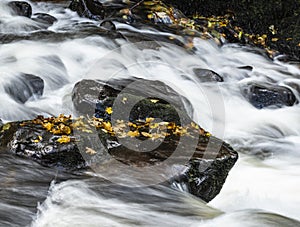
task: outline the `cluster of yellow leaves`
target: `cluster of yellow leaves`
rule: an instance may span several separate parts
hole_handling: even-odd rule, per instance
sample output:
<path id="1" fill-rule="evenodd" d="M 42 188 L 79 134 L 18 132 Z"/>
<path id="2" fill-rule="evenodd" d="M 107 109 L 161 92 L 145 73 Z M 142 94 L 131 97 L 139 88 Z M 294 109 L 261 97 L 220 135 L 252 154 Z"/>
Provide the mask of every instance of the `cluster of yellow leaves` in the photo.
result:
<path id="1" fill-rule="evenodd" d="M 83 118 L 76 119 L 72 119 L 71 114 L 70 116 L 66 116 L 62 114 L 57 117 L 53 117 L 45 118 L 43 116 L 39 116 L 35 119 L 29 122 L 25 122 L 20 125 L 23 126 L 27 124 L 27 123 L 31 123 L 41 125 L 43 126 L 43 128 L 54 135 L 58 135 L 62 136 L 57 139 L 57 142 L 62 143 L 67 143 L 71 142 L 71 138 L 70 136 L 72 133 L 74 129 L 89 133 L 92 133 L 92 131 L 89 125 L 88 125 L 83 122 Z M 37 143 L 41 141 L 42 139 L 43 138 L 39 138 L 32 141 Z"/>
<path id="2" fill-rule="evenodd" d="M 210 136 L 210 134 L 199 127 L 196 123 L 192 122 L 189 125 L 183 126 L 176 125 L 174 122 L 156 122 L 154 118 L 147 118 L 143 120 L 132 122 L 126 122 L 123 120 L 118 120 L 112 124 L 111 122 L 105 121 L 101 118 L 94 117 L 90 119 L 86 119 L 82 117 L 75 119 L 71 119 L 71 116 L 61 115 L 58 117 L 45 118 L 41 116 L 31 121 L 31 123 L 36 124 L 42 125 L 44 129 L 55 135 L 60 135 L 56 142 L 63 143 L 68 143 L 72 141 L 70 134 L 76 129 L 88 133 L 92 133 L 92 128 L 95 128 L 111 135 L 116 136 L 120 138 L 131 137 L 141 137 L 153 139 L 162 139 L 173 134 L 179 136 L 191 136 L 191 132 L 199 134 L 203 136 Z M 39 136 L 33 142 L 37 143 L 41 141 L 43 137 Z M 107 112 L 111 112 L 113 110 L 107 107 Z M 87 153 L 94 153 L 90 150 L 87 150 Z"/>
<path id="3" fill-rule="evenodd" d="M 44 118 L 43 116 L 38 116 L 36 119 L 32 120 L 32 123 L 41 125 L 48 131 L 55 135 L 67 135 L 71 134 L 72 130 L 72 129 L 70 126 L 71 121 L 72 123 L 71 116 L 65 116 L 62 114 L 57 117 Z"/>
<path id="4" fill-rule="evenodd" d="M 120 138 L 131 137 L 142 137 L 154 139 L 162 139 L 173 134 L 179 136 L 191 136 L 192 132 L 200 134 L 200 135 L 209 137 L 210 134 L 199 127 L 196 123 L 192 122 L 189 125 L 183 126 L 176 125 L 174 122 L 155 122 L 155 118 L 146 118 L 145 121 L 129 122 L 125 123 L 124 121 L 118 121 L 114 124 L 113 129 L 114 134 Z"/>

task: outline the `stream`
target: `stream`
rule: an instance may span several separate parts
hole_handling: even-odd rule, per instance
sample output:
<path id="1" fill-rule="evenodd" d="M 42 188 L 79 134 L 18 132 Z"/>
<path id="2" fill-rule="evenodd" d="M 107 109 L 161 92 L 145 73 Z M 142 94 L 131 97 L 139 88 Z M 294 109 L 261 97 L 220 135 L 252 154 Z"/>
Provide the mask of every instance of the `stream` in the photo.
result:
<path id="1" fill-rule="evenodd" d="M 231 171 L 219 195 L 207 204 L 190 194 L 163 186 L 154 185 L 147 187 L 126 187 L 95 176 L 90 172 L 80 172 L 70 173 L 41 166 L 33 161 L 0 152 L 0 226 L 177 226 L 300 226 L 300 104 L 278 108 L 272 107 L 257 109 L 243 96 L 242 91 L 248 83 L 271 83 L 288 87 L 292 90 L 298 100 L 300 100 L 300 70 L 299 66 L 267 58 L 258 50 L 235 44 L 227 44 L 220 47 L 213 40 L 193 39 L 194 50 L 192 52 L 168 42 L 141 42 L 135 43 L 122 38 L 113 39 L 94 30 L 99 26 L 99 22 L 80 17 L 66 7 L 68 3 L 30 2 L 34 13 L 47 13 L 58 19 L 54 24 L 46 28 L 41 23 L 25 17 L 14 16 L 7 6 L 7 1 L 0 0 L 0 118 L 5 122 L 32 119 L 38 115 L 55 116 L 62 114 L 76 116 L 72 106 L 71 92 L 75 84 L 82 79 L 96 79 L 107 80 L 113 77 L 123 78 L 136 77 L 164 82 L 189 100 L 193 108 L 189 113 L 198 124 L 213 134 L 229 143 L 239 154 L 239 159 Z M 44 90 L 42 96 L 34 96 L 24 103 L 19 101 L 7 92 L 7 87 L 13 86 L 26 96 L 21 79 L 23 74 L 39 76 L 44 82 Z M 138 30 L 130 25 L 115 22 L 116 30 L 122 33 L 130 32 L 168 36 L 173 34 L 144 27 Z M 223 77 L 224 83 L 204 82 L 194 73 L 198 68 L 211 70 Z"/>

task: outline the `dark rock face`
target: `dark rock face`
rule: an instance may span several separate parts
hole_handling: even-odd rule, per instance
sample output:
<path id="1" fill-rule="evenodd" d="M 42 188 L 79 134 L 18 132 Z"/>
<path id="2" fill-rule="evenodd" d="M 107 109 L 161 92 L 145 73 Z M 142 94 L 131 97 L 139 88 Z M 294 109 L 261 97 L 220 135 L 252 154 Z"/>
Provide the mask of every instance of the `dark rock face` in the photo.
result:
<path id="1" fill-rule="evenodd" d="M 259 109 L 270 106 L 280 107 L 285 106 L 293 106 L 297 101 L 296 97 L 290 89 L 282 86 L 272 85 L 265 85 L 251 84 L 246 87 L 243 92 L 245 97 L 247 98 L 252 105 Z"/>
<path id="2" fill-rule="evenodd" d="M 69 7 L 72 10 L 77 12 L 80 16 L 84 16 L 89 18 L 92 19 L 99 19 L 99 20 L 103 19 L 104 15 L 104 10 L 103 6 L 101 2 L 97 0 L 79 0 L 77 1 L 72 1 Z"/>
<path id="3" fill-rule="evenodd" d="M 39 97 L 43 95 L 44 86 L 44 82 L 41 78 L 31 74 L 21 74 L 20 76 L 16 78 L 12 81 L 4 86 L 5 92 L 9 94 L 12 98 L 18 102 L 23 103 L 24 103 L 34 96 Z"/>
<path id="4" fill-rule="evenodd" d="M 89 115 L 89 118 L 72 119 L 61 115 L 56 118 L 47 118 L 39 117 L 31 121 L 17 122 L 2 125 L 0 129 L 0 147 L 5 150 L 17 155 L 30 158 L 35 160 L 43 165 L 71 170 L 91 167 L 94 163 L 105 168 L 115 168 L 109 164 L 113 160 L 126 166 L 145 167 L 159 166 L 173 159 L 169 167 L 176 166 L 180 171 L 170 175 L 166 178 L 164 183 L 173 187 L 182 188 L 208 202 L 216 196 L 220 191 L 230 170 L 236 162 L 238 155 L 228 144 L 212 136 L 191 120 L 186 113 L 185 108 L 188 104 L 186 100 L 179 95 L 171 88 L 160 82 L 135 79 L 128 80 L 114 80 L 107 83 L 98 81 L 84 80 L 75 85 L 73 92 L 74 106 L 79 113 L 83 112 Z M 122 116 L 130 106 L 129 117 Z M 149 150 L 148 142 L 157 145 Z M 146 84 L 139 88 L 140 84 Z"/>
<path id="5" fill-rule="evenodd" d="M 26 2 L 20 1 L 11 1 L 13 2 L 9 2 L 8 4 L 12 9 L 16 15 L 21 16 L 27 17 L 30 18 L 32 14 L 32 8 L 30 4 Z"/>

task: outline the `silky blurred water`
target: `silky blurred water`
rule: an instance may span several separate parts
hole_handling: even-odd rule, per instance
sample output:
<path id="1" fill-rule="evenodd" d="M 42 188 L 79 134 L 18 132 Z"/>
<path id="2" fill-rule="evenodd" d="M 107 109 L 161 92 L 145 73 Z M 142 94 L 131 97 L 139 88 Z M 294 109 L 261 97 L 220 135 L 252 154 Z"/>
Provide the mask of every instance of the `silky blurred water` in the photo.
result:
<path id="1" fill-rule="evenodd" d="M 239 160 L 231 171 L 221 192 L 214 200 L 207 204 L 190 195 L 161 186 L 156 186 L 145 188 L 123 188 L 84 173 L 70 174 L 40 166 L 32 161 L 0 153 L 0 177 L 1 181 L 0 226 L 6 226 L 151 226 L 300 226 L 300 134 L 300 104 L 289 107 L 256 109 L 243 97 L 241 89 L 249 82 L 265 83 L 270 82 L 291 88 L 299 100 L 300 75 L 299 66 L 273 61 L 250 48 L 234 45 L 217 46 L 213 41 L 194 39 L 195 52 L 189 52 L 177 46 L 166 43 L 158 43 L 159 48 L 150 48 L 148 43 L 133 45 L 121 38 L 113 39 L 100 35 L 81 35 L 81 28 L 87 25 L 97 27 L 98 23 L 80 17 L 75 13 L 65 8 L 65 4 L 43 3 L 32 3 L 33 13 L 44 12 L 56 17 L 58 21 L 46 29 L 38 23 L 27 18 L 12 16 L 5 1 L 0 1 L 0 29 L 1 39 L 5 40 L 10 35 L 22 35 L 42 31 L 50 31 L 56 34 L 33 40 L 16 39 L 0 45 L 0 117 L 4 122 L 30 119 L 39 114 L 48 115 L 75 114 L 72 107 L 71 94 L 74 84 L 84 78 L 100 79 L 105 80 L 115 76 L 128 77 L 132 76 L 163 81 L 188 99 L 192 104 L 194 111 L 190 113 L 196 122 L 209 131 L 231 144 L 240 154 Z M 34 97 L 23 104 L 15 101 L 3 88 L 23 73 L 38 76 L 44 80 L 45 86 L 43 96 Z M 199 68 L 213 70 L 225 78 L 223 83 L 208 82 L 203 83 L 193 70 Z M 116 23 L 117 30 L 136 30 L 129 25 Z M 72 38 L 64 37 L 64 33 L 77 33 Z M 251 66 L 253 70 L 247 70 L 242 66 Z M 145 29 L 139 32 L 156 33 Z"/>

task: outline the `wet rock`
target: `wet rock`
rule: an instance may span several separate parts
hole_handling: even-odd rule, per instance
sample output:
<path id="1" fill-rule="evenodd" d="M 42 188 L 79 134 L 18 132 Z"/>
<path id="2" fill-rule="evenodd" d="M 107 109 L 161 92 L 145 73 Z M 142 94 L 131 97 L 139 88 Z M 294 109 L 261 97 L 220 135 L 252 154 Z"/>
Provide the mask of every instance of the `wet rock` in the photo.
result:
<path id="1" fill-rule="evenodd" d="M 86 80 L 79 82 L 75 87 L 73 93 L 74 106 L 80 112 L 85 108 L 94 110 L 87 113 L 91 116 L 87 118 L 72 119 L 62 115 L 58 117 L 47 118 L 39 117 L 30 121 L 16 122 L 3 125 L 0 129 L 0 147 L 14 154 L 33 159 L 45 166 L 53 166 L 71 170 L 97 166 L 106 172 L 111 172 L 113 176 L 126 173 L 125 169 L 120 168 L 120 163 L 126 166 L 138 168 L 152 168 L 156 169 L 165 166 L 159 173 L 164 176 L 164 184 L 186 191 L 208 202 L 219 193 L 227 176 L 237 159 L 238 155 L 228 144 L 212 136 L 189 118 L 185 110 L 185 100 L 171 88 L 160 82 L 135 79 L 126 80 L 122 79 L 106 82 Z M 143 171 L 141 178 L 146 178 Z M 128 174 L 128 178 L 136 176 Z M 152 180 L 150 171 L 148 177 Z M 171 172 L 174 168 L 179 171 Z M 117 166 L 110 164 L 117 162 Z M 83 102 L 79 102 L 82 97 Z"/>
<path id="2" fill-rule="evenodd" d="M 122 80 L 112 80 L 107 82 L 91 80 L 83 80 L 76 84 L 73 90 L 72 95 L 73 102 L 75 109 L 79 114 L 84 115 L 86 114 L 91 115 L 96 114 L 100 117 L 105 118 L 106 115 L 105 110 L 106 106 L 112 106 L 115 99 L 120 91 L 127 87 L 131 93 L 148 97 L 148 99 L 143 100 L 141 106 L 138 104 L 132 109 L 130 119 L 144 119 L 147 117 L 153 117 L 156 113 L 156 117 L 160 117 L 166 121 L 175 120 L 174 115 L 173 117 L 174 109 L 163 100 L 168 100 L 180 110 L 184 112 L 186 107 L 191 115 L 194 113 L 191 105 L 187 99 L 180 95 L 160 81 L 151 81 L 143 79 L 124 79 Z M 134 87 L 129 85 L 136 82 L 141 86 L 139 87 Z M 151 97 L 155 96 L 155 94 L 161 96 L 151 101 Z M 128 94 L 134 99 L 139 99 L 131 94 Z M 164 115 L 160 114 L 162 109 L 165 109 Z M 150 84 L 150 87 L 144 86 L 143 83 Z M 125 106 L 126 102 L 120 104 Z M 157 102 L 153 101 L 157 99 Z"/>
<path id="3" fill-rule="evenodd" d="M 259 109 L 271 106 L 277 107 L 288 106 L 292 106 L 296 103 L 298 102 L 294 94 L 289 88 L 281 86 L 268 84 L 251 84 L 246 86 L 243 91 L 244 96 L 247 98 L 252 105 Z"/>
<path id="4" fill-rule="evenodd" d="M 202 82 L 222 82 L 224 81 L 222 77 L 218 74 L 215 72 L 211 70 L 204 69 L 198 68 L 194 68 L 193 71 L 197 78 Z"/>
<path id="5" fill-rule="evenodd" d="M 250 66 L 245 65 L 247 66 L 242 66 L 238 67 L 238 69 L 247 70 L 247 71 L 251 71 L 254 69 L 252 68 L 254 67 Z"/>
<path id="6" fill-rule="evenodd" d="M 103 6 L 101 2 L 97 0 L 73 0 L 70 5 L 69 8 L 74 11 L 75 11 L 80 15 L 78 16 L 83 16 L 87 17 L 91 19 L 100 20 L 104 18 L 104 10 Z"/>
<path id="7" fill-rule="evenodd" d="M 33 15 L 32 20 L 33 20 L 40 23 L 47 25 L 47 27 L 52 25 L 58 20 L 55 17 L 45 13 L 37 13 Z"/>
<path id="8" fill-rule="evenodd" d="M 108 30 L 112 30 L 112 31 L 116 30 L 116 26 L 115 25 L 112 21 L 108 20 L 105 20 L 101 22 L 100 25 L 102 27 Z"/>
<path id="9" fill-rule="evenodd" d="M 62 168 L 67 169 L 71 169 L 84 168 L 85 162 L 80 153 L 75 143 L 61 144 L 58 142 L 56 142 L 58 136 L 53 135 L 45 130 L 42 125 L 30 123 L 26 125 L 21 126 L 21 122 L 15 122 L 3 125 L 0 130 L 0 147 L 5 147 L 5 149 L 8 149 L 13 153 L 19 156 L 33 159 L 45 166 Z"/>
<path id="10" fill-rule="evenodd" d="M 22 16 L 30 18 L 32 14 L 32 8 L 30 4 L 24 1 L 13 1 L 8 3 L 8 6 L 10 6 L 14 13 L 19 16 Z"/>
<path id="11" fill-rule="evenodd" d="M 21 103 L 25 103 L 27 101 L 31 98 L 37 98 L 43 95 L 44 87 L 44 81 L 40 77 L 30 74 L 22 74 L 5 85 L 4 84 L 4 89 L 6 93 L 7 93 L 16 101 Z"/>

